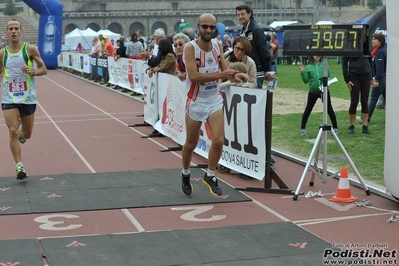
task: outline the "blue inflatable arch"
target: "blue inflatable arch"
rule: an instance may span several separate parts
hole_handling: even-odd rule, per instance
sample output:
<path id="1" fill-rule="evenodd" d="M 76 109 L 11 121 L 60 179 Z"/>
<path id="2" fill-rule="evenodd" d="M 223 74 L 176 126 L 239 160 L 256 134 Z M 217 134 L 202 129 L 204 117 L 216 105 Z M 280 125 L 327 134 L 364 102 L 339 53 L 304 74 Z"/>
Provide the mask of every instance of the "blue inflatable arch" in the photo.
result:
<path id="1" fill-rule="evenodd" d="M 47 68 L 50 69 L 58 68 L 57 57 L 61 52 L 62 33 L 63 13 L 63 6 L 61 2 L 57 0 L 23 0 L 24 4 L 25 3 L 37 13 L 40 14 L 39 22 L 38 43 L 38 49 Z"/>

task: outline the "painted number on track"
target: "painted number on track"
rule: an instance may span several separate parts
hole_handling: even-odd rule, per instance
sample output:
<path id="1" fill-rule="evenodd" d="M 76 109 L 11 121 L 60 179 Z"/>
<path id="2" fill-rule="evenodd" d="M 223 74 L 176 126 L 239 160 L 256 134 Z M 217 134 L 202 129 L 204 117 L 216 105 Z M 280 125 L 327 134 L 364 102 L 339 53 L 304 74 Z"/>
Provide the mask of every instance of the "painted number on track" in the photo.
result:
<path id="1" fill-rule="evenodd" d="M 183 207 L 171 208 L 172 211 L 183 211 L 192 210 L 189 212 L 187 212 L 180 216 L 182 218 L 181 219 L 192 222 L 210 222 L 222 220 L 226 218 L 226 215 L 212 215 L 211 217 L 205 218 L 197 218 L 196 216 L 211 210 L 215 207 L 213 206 L 200 206 L 196 207 Z"/>
<path id="2" fill-rule="evenodd" d="M 54 214 L 52 215 L 48 215 L 40 216 L 34 219 L 34 221 L 41 224 L 39 227 L 40 228 L 44 230 L 55 231 L 71 230 L 76 229 L 82 227 L 82 224 L 71 224 L 67 226 L 61 226 L 63 225 L 65 221 L 63 220 L 68 219 L 80 218 L 79 216 L 68 214 Z M 51 220 L 49 219 L 54 219 L 55 220 Z"/>

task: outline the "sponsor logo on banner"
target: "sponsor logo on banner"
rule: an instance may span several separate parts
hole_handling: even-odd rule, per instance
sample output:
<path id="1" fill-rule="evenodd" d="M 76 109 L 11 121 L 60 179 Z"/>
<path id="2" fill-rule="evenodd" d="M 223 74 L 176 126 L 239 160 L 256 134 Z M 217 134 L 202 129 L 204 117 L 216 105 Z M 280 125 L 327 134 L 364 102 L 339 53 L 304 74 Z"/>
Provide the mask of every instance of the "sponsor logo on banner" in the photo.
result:
<path id="1" fill-rule="evenodd" d="M 97 66 L 97 58 L 90 58 L 90 65 Z"/>
<path id="2" fill-rule="evenodd" d="M 128 60 L 128 77 L 129 87 L 132 89 L 134 89 L 134 85 L 133 68 L 133 60 Z"/>
<path id="3" fill-rule="evenodd" d="M 107 59 L 102 58 L 98 58 L 97 62 L 97 66 L 100 67 L 102 67 L 107 68 L 108 66 L 108 59 L 106 58 Z"/>
<path id="4" fill-rule="evenodd" d="M 167 94 L 163 101 L 162 108 L 162 113 L 161 122 L 164 126 L 164 129 L 170 134 L 175 136 L 179 133 L 183 132 L 183 127 L 184 113 L 177 112 L 178 108 L 176 108 L 175 101 L 184 102 L 184 99 L 179 99 L 178 95 L 174 94 L 172 88 L 172 83 L 168 81 L 167 90 L 166 88 Z"/>
<path id="5" fill-rule="evenodd" d="M 155 82 L 151 82 L 150 86 L 149 95 L 150 103 L 153 104 L 155 103 Z"/>
<path id="6" fill-rule="evenodd" d="M 263 178 L 264 174 L 265 154 L 264 148 L 265 131 L 260 129 L 264 129 L 264 119 L 256 119 L 259 114 L 266 112 L 257 112 L 260 99 L 257 95 L 246 93 L 234 94 L 232 89 L 232 94 L 228 95 L 225 93 L 221 93 L 224 100 L 225 128 L 224 148 L 221 161 L 223 161 L 232 168 L 237 168 L 241 173 L 244 170 L 252 174 Z M 264 141 L 257 141 L 261 139 Z"/>
<path id="7" fill-rule="evenodd" d="M 134 77 L 134 88 L 137 88 L 139 84 L 139 80 L 138 65 L 137 61 L 135 60 L 133 65 Z"/>
<path id="8" fill-rule="evenodd" d="M 140 87 L 143 88 L 144 88 L 144 78 L 146 74 L 145 72 L 148 67 L 149 67 L 147 63 L 145 62 L 144 61 L 141 65 L 140 72 L 140 79 L 139 77 Z"/>

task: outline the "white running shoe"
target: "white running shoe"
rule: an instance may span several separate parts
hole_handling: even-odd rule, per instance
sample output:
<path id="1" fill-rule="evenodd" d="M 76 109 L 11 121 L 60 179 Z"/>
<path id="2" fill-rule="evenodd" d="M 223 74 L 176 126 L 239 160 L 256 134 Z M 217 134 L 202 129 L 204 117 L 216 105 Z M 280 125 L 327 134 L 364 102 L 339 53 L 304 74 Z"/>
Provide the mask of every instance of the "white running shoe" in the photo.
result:
<path id="1" fill-rule="evenodd" d="M 19 180 L 23 180 L 27 178 L 28 176 L 26 172 L 22 163 L 20 162 L 19 161 L 16 165 L 16 179 Z"/>

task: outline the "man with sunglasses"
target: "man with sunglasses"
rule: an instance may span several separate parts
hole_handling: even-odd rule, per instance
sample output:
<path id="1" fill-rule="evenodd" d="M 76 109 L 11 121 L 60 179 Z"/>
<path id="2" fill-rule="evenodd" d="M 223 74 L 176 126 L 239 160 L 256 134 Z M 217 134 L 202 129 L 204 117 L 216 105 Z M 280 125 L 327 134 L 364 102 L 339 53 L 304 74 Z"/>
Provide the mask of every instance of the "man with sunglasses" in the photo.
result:
<path id="1" fill-rule="evenodd" d="M 257 80 L 258 88 L 262 88 L 263 81 L 272 78 L 269 73 L 271 65 L 271 55 L 267 48 L 265 35 L 263 29 L 254 21 L 252 9 L 247 5 L 240 5 L 236 7 L 236 14 L 240 23 L 243 25 L 240 35 L 246 37 L 250 40 L 252 48 L 250 56 L 255 62 L 257 69 Z"/>
<path id="2" fill-rule="evenodd" d="M 202 181 L 209 189 L 212 195 L 222 196 L 222 191 L 215 176 L 215 170 L 222 153 L 224 137 L 224 127 L 223 100 L 219 92 L 219 79 L 226 79 L 240 81 L 249 79 L 248 75 L 228 68 L 224 57 L 222 56 L 223 50 L 221 43 L 212 38 L 216 28 L 216 19 L 212 14 L 206 13 L 199 17 L 197 28 L 198 30 L 199 38 L 186 44 L 183 53 L 183 62 L 185 63 L 187 75 L 186 80 L 187 99 L 186 104 L 186 141 L 182 150 L 182 181 L 181 190 L 187 195 L 191 195 L 192 191 L 192 186 L 190 182 L 190 172 L 189 168 L 191 163 L 192 154 L 198 143 L 202 122 L 206 121 L 211 133 L 212 139 L 212 143 L 208 153 L 208 168 Z"/>

